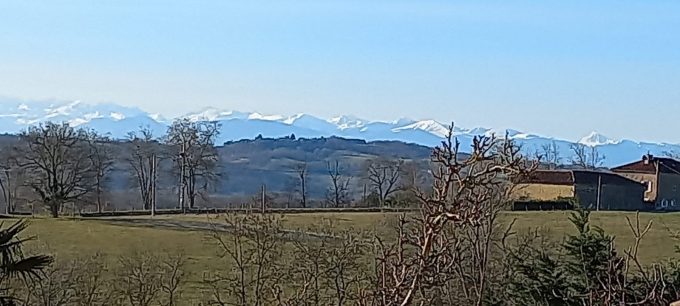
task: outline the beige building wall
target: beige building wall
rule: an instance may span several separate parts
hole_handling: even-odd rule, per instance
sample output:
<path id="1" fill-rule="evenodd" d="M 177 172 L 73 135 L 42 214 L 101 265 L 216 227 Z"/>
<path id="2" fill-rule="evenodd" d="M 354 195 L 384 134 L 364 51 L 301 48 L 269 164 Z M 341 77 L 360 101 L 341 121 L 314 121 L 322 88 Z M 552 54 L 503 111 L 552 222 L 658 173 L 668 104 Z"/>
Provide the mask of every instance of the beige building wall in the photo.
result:
<path id="1" fill-rule="evenodd" d="M 652 182 L 652 186 L 651 190 L 647 190 L 644 196 L 645 200 L 652 201 L 656 201 L 657 198 L 658 184 L 657 176 L 655 174 L 633 173 L 617 172 L 617 174 L 638 182 Z"/>
<path id="2" fill-rule="evenodd" d="M 559 198 L 565 198 L 574 197 L 574 186 L 570 185 L 534 184 L 517 184 L 513 193 L 515 199 L 525 199 L 545 201 L 555 200 Z"/>

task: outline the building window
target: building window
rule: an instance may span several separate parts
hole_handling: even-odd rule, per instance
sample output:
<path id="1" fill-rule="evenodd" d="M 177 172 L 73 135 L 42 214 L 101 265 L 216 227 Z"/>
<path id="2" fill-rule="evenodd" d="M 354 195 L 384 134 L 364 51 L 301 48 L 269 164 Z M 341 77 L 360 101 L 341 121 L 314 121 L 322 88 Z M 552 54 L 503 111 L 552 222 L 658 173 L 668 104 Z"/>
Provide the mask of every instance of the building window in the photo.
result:
<path id="1" fill-rule="evenodd" d="M 652 181 L 645 181 L 642 183 L 646 184 L 646 192 L 652 192 L 652 188 L 653 186 Z"/>

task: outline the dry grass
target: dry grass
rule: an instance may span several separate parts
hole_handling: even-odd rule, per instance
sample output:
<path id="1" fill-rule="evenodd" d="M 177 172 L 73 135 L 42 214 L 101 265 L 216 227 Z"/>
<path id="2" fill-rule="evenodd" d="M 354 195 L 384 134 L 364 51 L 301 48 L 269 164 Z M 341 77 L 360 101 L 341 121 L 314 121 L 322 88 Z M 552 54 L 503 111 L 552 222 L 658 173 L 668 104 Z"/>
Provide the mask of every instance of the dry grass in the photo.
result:
<path id="1" fill-rule="evenodd" d="M 201 294 L 198 288 L 204 272 L 223 266 L 223 261 L 216 258 L 219 249 L 208 231 L 146 226 L 131 226 L 123 222 L 119 223 L 105 219 L 99 220 L 34 218 L 25 234 L 35 236 L 35 240 L 28 243 L 31 249 L 47 249 L 61 260 L 100 253 L 110 264 L 115 265 L 120 256 L 140 252 L 184 253 L 188 257 L 187 268 L 191 272 L 188 291 L 189 295 L 195 297 Z M 306 229 L 315 224 L 340 230 L 350 229 L 383 233 L 389 233 L 389 220 L 395 218 L 397 214 L 363 213 L 314 213 L 312 214 L 293 214 L 284 216 L 284 226 L 291 229 Z M 680 232 L 680 213 L 657 214 L 643 213 L 640 220 L 645 224 L 651 219 L 654 223 L 652 229 L 642 243 L 640 253 L 641 260 L 646 263 L 665 260 L 671 257 L 680 257 L 675 251 L 675 245 L 680 243 L 672 238 L 672 232 Z M 569 212 L 513 212 L 503 214 L 501 219 L 505 224 L 516 218 L 515 231 L 521 233 L 533 228 L 539 228 L 557 242 L 562 239 L 566 233 L 571 233 L 575 230 L 568 220 Z M 633 242 L 625 217 L 635 219 L 635 213 L 606 212 L 592 213 L 592 224 L 602 227 L 616 238 L 617 247 L 624 248 Z M 165 220 L 179 220 L 211 222 L 219 222 L 220 216 L 163 216 L 154 218 L 153 222 Z M 5 219 L 5 223 L 14 221 Z"/>
<path id="2" fill-rule="evenodd" d="M 32 219 L 25 235 L 34 236 L 36 239 L 28 243 L 28 250 L 44 252 L 46 250 L 56 257 L 58 261 L 67 261 L 74 258 L 80 258 L 89 256 L 99 253 L 109 267 L 114 268 L 119 265 L 119 260 L 121 256 L 144 252 L 175 254 L 182 253 L 187 256 L 186 268 L 190 272 L 187 278 L 186 298 L 190 300 L 196 300 L 200 298 L 201 292 L 202 271 L 211 271 L 219 261 L 215 259 L 218 252 L 217 244 L 204 232 L 179 231 L 175 230 L 120 226 L 97 220 L 59 219 L 40 218 Z M 4 222 L 13 222 L 9 220 Z"/>
<path id="3" fill-rule="evenodd" d="M 311 226 L 318 226 L 331 227 L 335 230 L 353 230 L 374 232 L 386 234 L 390 233 L 390 221 L 397 217 L 399 213 L 311 213 L 307 214 L 294 214 L 286 215 L 284 221 L 285 226 L 292 229 L 305 229 Z M 680 255 L 676 251 L 676 245 L 680 245 L 680 241 L 673 238 L 673 233 L 680 233 L 680 213 L 640 213 L 640 222 L 644 225 L 651 220 L 654 225 L 641 244 L 640 257 L 643 262 L 656 262 Z M 502 214 L 501 221 L 507 225 L 515 218 L 514 231 L 518 233 L 526 232 L 531 229 L 538 229 L 555 241 L 561 241 L 566 234 L 576 232 L 569 220 L 570 211 L 556 211 L 554 212 L 507 212 Z M 616 237 L 616 244 L 618 248 L 622 249 L 631 245 L 633 240 L 626 218 L 627 216 L 633 223 L 635 219 L 635 213 L 629 212 L 592 212 L 591 217 L 592 224 L 601 227 L 608 233 Z M 185 220 L 200 220 L 208 222 L 220 222 L 220 217 L 215 215 L 191 216 L 183 216 L 161 217 L 166 218 Z"/>
<path id="4" fill-rule="evenodd" d="M 653 221 L 652 228 L 642 242 L 640 248 L 640 258 L 642 262 L 647 263 L 662 261 L 672 257 L 680 257 L 680 254 L 676 253 L 676 245 L 680 245 L 680 241 L 673 238 L 674 233 L 680 233 L 680 213 L 640 213 L 640 222 L 644 228 L 648 221 Z M 570 212 L 513 212 L 504 214 L 503 218 L 505 222 L 516 219 L 515 230 L 520 233 L 531 228 L 540 228 L 555 240 L 559 241 L 568 233 L 574 233 L 575 229 L 568 219 Z M 602 227 L 608 233 L 616 238 L 616 246 L 620 249 L 626 248 L 634 242 L 626 217 L 635 223 L 635 213 L 623 212 L 595 212 L 591 214 L 591 224 Z"/>

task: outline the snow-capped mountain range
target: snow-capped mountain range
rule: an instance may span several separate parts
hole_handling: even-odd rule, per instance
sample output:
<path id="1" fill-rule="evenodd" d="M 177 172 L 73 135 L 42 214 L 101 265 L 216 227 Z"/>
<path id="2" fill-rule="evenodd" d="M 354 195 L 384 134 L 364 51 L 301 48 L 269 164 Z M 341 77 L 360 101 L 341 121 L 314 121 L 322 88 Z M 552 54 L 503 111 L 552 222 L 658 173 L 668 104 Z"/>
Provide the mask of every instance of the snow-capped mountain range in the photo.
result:
<path id="1" fill-rule="evenodd" d="M 326 137 L 335 136 L 368 140 L 394 140 L 430 146 L 438 145 L 447 132 L 447 125 L 433 120 L 415 120 L 403 118 L 390 122 L 369 121 L 351 116 L 343 116 L 325 119 L 306 114 L 298 114 L 290 116 L 230 111 L 209 108 L 187 114 L 180 117 L 198 121 L 218 121 L 222 127 L 218 144 L 232 140 L 251 139 L 261 134 L 265 137 L 282 137 L 294 134 L 298 137 Z M 48 121 L 59 122 L 67 122 L 71 125 L 95 130 L 115 138 L 125 138 L 129 132 L 136 131 L 142 126 L 150 128 L 156 135 L 163 135 L 173 119 L 156 114 L 148 113 L 138 108 L 121 106 L 114 104 L 90 104 L 77 101 L 52 101 L 48 102 L 22 101 L 0 98 L 0 133 L 16 133 L 25 129 L 30 125 Z M 648 143 L 629 140 L 614 140 L 594 132 L 579 140 L 578 143 L 597 148 L 600 153 L 606 155 L 605 166 L 612 166 L 636 160 L 646 153 L 662 155 L 668 152 L 680 152 L 680 144 L 656 143 Z M 476 135 L 489 135 L 493 133 L 503 136 L 505 132 L 528 152 L 541 151 L 542 146 L 553 143 L 557 145 L 564 162 L 568 162 L 572 155 L 570 147 L 574 142 L 512 130 L 498 130 L 483 128 L 468 129 L 456 127 L 454 132 L 463 149 L 470 145 L 472 138 Z"/>

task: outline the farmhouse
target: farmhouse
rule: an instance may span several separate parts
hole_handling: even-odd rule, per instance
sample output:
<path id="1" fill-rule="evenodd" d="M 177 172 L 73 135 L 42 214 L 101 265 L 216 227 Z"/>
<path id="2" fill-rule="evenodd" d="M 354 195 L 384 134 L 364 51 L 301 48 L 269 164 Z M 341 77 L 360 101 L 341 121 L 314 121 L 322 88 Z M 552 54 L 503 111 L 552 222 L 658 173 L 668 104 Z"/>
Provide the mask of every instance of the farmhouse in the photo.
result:
<path id="1" fill-rule="evenodd" d="M 580 207 L 595 210 L 650 210 L 651 206 L 643 201 L 646 186 L 637 181 L 612 172 L 584 170 L 539 170 L 518 182 L 514 194 L 516 200 L 513 209 L 517 210 L 532 209 L 570 209 L 562 203 L 574 200 Z M 548 203 L 547 207 L 538 207 L 535 205 L 544 205 Z"/>
<path id="2" fill-rule="evenodd" d="M 641 160 L 617 167 L 613 168 L 612 171 L 623 176 L 641 183 L 646 186 L 646 190 L 644 194 L 644 200 L 653 204 L 654 208 L 658 210 L 680 210 L 680 162 L 671 158 L 659 158 L 647 153 Z"/>

